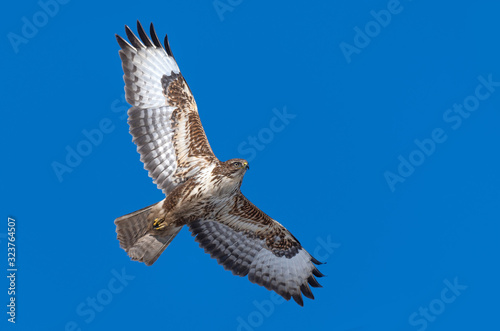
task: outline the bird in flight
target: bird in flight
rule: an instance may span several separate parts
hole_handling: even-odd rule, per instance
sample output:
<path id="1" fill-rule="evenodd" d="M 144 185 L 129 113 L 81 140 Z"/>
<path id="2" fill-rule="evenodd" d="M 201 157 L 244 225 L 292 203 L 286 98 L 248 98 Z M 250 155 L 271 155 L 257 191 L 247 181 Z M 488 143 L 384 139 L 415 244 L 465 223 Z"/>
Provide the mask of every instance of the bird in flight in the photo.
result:
<path id="1" fill-rule="evenodd" d="M 222 162 L 213 153 L 202 126 L 194 98 L 176 63 L 166 35 L 163 48 L 151 23 L 149 37 L 138 20 L 137 27 L 139 38 L 125 25 L 128 41 L 116 34 L 124 75 L 126 100 L 132 106 L 128 111 L 128 123 L 141 160 L 153 181 L 166 197 L 160 202 L 121 217 L 115 220 L 117 236 L 121 247 L 127 252 L 131 259 L 152 265 L 183 227 L 187 226 L 201 248 L 226 269 L 239 276 L 247 276 L 250 281 L 275 292 L 287 300 L 293 299 L 303 307 L 302 295 L 314 300 L 310 287 L 322 287 L 315 278 L 324 276 L 313 264 L 322 264 L 304 249 L 299 242 L 285 227 L 252 204 L 240 191 L 241 182 L 250 165 L 246 160 L 237 158 Z"/>

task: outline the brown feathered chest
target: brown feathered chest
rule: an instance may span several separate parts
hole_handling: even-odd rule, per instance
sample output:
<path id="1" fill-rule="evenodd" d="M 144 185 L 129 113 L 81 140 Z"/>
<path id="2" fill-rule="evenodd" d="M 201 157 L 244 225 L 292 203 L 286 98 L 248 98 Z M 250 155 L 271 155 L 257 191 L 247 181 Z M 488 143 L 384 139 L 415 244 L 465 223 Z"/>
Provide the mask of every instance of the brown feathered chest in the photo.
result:
<path id="1" fill-rule="evenodd" d="M 162 229 L 166 229 L 167 226 L 181 226 L 198 219 L 216 219 L 218 214 L 227 206 L 232 203 L 240 193 L 241 180 L 235 180 L 230 177 L 231 173 L 225 164 L 221 163 L 219 164 L 202 170 L 195 176 L 190 178 L 178 186 L 150 213 L 149 219 L 153 225 L 155 219 L 159 219 L 163 225 Z"/>

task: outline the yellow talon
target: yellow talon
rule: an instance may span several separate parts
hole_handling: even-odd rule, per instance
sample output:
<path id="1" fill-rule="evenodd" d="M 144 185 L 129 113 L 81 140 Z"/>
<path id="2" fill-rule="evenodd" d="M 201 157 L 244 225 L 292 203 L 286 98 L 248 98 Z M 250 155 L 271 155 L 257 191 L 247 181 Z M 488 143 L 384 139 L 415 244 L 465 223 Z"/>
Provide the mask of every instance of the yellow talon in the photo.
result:
<path id="1" fill-rule="evenodd" d="M 163 228 L 164 226 L 165 228 L 164 222 L 163 224 L 163 219 L 160 219 L 156 218 L 153 223 L 153 228 L 157 230 L 159 230 Z"/>

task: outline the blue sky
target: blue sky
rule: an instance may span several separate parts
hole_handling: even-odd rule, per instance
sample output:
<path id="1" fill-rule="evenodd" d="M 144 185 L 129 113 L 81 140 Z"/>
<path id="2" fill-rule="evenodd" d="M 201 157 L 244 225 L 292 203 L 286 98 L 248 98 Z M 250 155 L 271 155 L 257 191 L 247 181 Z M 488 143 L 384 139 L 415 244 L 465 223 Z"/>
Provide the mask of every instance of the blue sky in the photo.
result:
<path id="1" fill-rule="evenodd" d="M 211 1 L 28 1 L 7 3 L 1 15 L 3 118 L 0 245 L 2 274 L 7 274 L 7 217 L 16 219 L 16 326 L 7 321 L 8 279 L 1 281 L 1 329 L 36 330 L 182 329 L 244 330 L 305 329 L 349 331 L 390 330 L 491 330 L 499 328 L 499 197 L 500 46 L 499 5 L 491 3 L 440 3 L 408 0 L 279 2 L 229 0 Z M 185 228 L 152 267 L 130 261 L 117 242 L 113 219 L 163 199 L 144 169 L 128 132 L 121 65 L 114 33 L 124 34 L 124 23 L 135 28 L 135 21 L 154 22 L 161 40 L 167 32 L 174 55 L 195 96 L 210 144 L 219 159 L 248 158 L 252 163 L 241 190 L 255 204 L 287 227 L 306 249 L 328 264 L 321 266 L 323 288 L 314 290 L 316 301 L 305 299 L 305 307 L 278 300 L 267 290 L 229 273 L 202 251 Z M 54 164 L 64 165 L 66 171 L 56 171 Z"/>

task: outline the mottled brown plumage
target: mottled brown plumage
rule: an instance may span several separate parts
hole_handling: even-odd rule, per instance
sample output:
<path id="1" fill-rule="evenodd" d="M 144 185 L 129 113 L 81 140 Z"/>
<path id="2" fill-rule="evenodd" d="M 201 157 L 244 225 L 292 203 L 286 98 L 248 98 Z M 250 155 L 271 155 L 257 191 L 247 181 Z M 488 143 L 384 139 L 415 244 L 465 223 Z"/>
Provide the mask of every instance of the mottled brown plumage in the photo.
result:
<path id="1" fill-rule="evenodd" d="M 248 276 L 249 280 L 276 292 L 288 300 L 292 297 L 298 304 L 303 305 L 301 293 L 310 298 L 314 298 L 309 286 L 321 287 L 314 277 L 323 276 L 312 263 L 320 263 L 310 255 L 287 229 L 256 207 L 241 193 L 240 188 L 244 175 L 248 169 L 248 162 L 242 159 L 232 159 L 222 163 L 215 157 L 205 134 L 194 98 L 173 57 L 169 46 L 163 49 L 151 24 L 151 41 L 138 21 L 139 40 L 127 26 L 126 31 L 130 44 L 117 35 L 124 74 L 126 98 L 132 107 L 128 110 L 130 130 L 145 167 L 154 181 L 165 194 L 165 199 L 155 204 L 115 220 L 120 245 L 132 259 L 152 265 L 185 224 L 199 245 L 225 268 L 240 276 Z"/>

